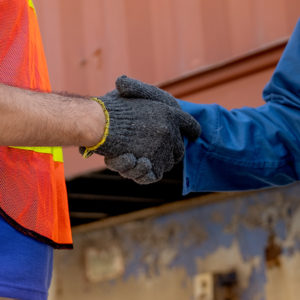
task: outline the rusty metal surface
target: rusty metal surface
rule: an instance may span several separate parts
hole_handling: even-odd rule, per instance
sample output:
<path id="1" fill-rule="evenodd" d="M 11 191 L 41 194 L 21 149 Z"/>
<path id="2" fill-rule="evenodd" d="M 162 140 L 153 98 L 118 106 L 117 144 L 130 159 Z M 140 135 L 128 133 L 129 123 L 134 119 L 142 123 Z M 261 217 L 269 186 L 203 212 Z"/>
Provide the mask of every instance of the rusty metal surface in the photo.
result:
<path id="1" fill-rule="evenodd" d="M 116 76 L 121 73 L 140 78 L 149 82 L 161 82 L 174 78 L 201 67 L 211 65 L 265 46 L 290 34 L 299 16 L 300 10 L 300 2 L 293 0 L 232 0 L 228 1 L 218 0 L 191 0 L 187 1 L 159 0 L 118 0 L 114 1 L 104 0 L 53 0 L 51 1 L 36 1 L 36 5 L 47 54 L 52 82 L 55 89 L 64 89 L 79 93 L 101 94 L 112 88 Z"/>
<path id="2" fill-rule="evenodd" d="M 198 70 L 189 73 L 180 77 L 159 84 L 159 87 L 169 92 L 176 97 L 182 99 L 208 89 L 216 89 L 220 86 L 243 77 L 251 77 L 253 74 L 262 72 L 263 70 L 275 68 L 287 43 L 287 38 L 286 38 L 264 48 L 233 58 L 227 60 L 207 67 L 203 67 Z M 231 103 L 234 105 L 234 98 Z M 235 106 L 237 107 L 240 105 L 236 103 Z"/>
<path id="3" fill-rule="evenodd" d="M 209 203 L 175 211 L 166 212 L 138 219 L 133 219 L 103 227 L 99 226 L 74 233 L 75 250 L 71 252 L 59 252 L 56 257 L 54 282 L 52 291 L 53 299 L 100 299 L 107 300 L 117 299 L 146 300 L 150 299 L 175 300 L 193 299 L 193 280 L 197 274 L 212 272 L 220 273 L 236 271 L 238 284 L 238 299 L 264 300 L 297 300 L 300 290 L 298 283 L 300 262 L 300 201 L 299 196 L 300 186 L 297 184 L 282 188 L 243 194 L 230 195 L 221 202 Z"/>
<path id="4" fill-rule="evenodd" d="M 116 77 L 123 73 L 151 83 L 162 83 L 202 68 L 208 67 L 261 48 L 289 36 L 300 14 L 300 2 L 296 0 L 232 0 L 228 1 L 218 0 L 192 0 L 186 1 L 162 0 L 88 0 L 53 0 L 49 1 L 35 1 L 45 47 L 53 89 L 86 95 L 101 95 L 113 88 Z M 231 85 L 232 81 L 227 84 L 205 90 L 201 93 L 190 94 L 184 99 L 198 102 L 222 104 L 229 108 L 245 105 L 258 105 L 262 103 L 260 97 L 262 87 L 269 79 L 270 72 L 254 79 Z M 65 161 L 66 177 L 72 177 L 92 169 L 104 168 L 103 158 L 95 157 L 86 161 L 81 158 L 76 148 L 65 148 Z M 241 101 L 242 92 L 248 96 Z"/>

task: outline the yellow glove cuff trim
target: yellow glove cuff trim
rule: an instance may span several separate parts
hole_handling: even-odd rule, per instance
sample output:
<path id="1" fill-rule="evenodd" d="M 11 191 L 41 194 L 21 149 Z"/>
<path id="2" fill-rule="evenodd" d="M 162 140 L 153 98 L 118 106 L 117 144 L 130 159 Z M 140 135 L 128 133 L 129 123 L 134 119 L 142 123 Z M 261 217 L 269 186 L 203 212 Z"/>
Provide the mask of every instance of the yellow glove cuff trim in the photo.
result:
<path id="1" fill-rule="evenodd" d="M 104 103 L 100 99 L 96 98 L 91 98 L 91 100 L 93 100 L 99 103 L 101 106 L 104 112 L 105 118 L 105 127 L 103 136 L 99 143 L 94 146 L 90 147 L 86 147 L 84 154 L 83 152 L 83 157 L 86 158 L 90 157 L 93 153 L 94 149 L 95 150 L 105 143 L 107 137 L 109 133 L 110 118 L 107 110 Z"/>

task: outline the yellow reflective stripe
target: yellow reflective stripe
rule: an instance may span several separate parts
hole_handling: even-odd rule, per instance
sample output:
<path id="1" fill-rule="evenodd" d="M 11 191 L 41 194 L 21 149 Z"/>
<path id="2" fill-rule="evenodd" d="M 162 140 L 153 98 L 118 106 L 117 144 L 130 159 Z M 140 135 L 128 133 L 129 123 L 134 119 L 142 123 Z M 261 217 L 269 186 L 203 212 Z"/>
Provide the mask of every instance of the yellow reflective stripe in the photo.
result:
<path id="1" fill-rule="evenodd" d="M 32 0 L 28 0 L 28 5 L 32 8 L 34 8 L 32 9 L 36 12 L 34 5 Z"/>
<path id="2" fill-rule="evenodd" d="M 20 147 L 10 146 L 11 148 L 15 148 L 24 150 L 28 150 L 33 151 L 39 153 L 52 154 L 53 158 L 53 160 L 59 162 L 63 162 L 63 155 L 62 148 L 60 147 Z"/>

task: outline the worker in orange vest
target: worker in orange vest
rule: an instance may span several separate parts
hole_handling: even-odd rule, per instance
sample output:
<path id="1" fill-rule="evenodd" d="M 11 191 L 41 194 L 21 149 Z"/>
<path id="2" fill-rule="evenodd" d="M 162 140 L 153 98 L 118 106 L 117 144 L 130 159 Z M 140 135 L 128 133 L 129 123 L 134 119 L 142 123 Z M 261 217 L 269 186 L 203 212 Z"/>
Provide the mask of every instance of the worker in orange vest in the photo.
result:
<path id="1" fill-rule="evenodd" d="M 182 134 L 194 139 L 200 134 L 200 126 L 190 115 L 183 112 L 177 104 L 165 102 L 152 101 L 148 99 L 130 99 L 122 98 L 117 89 L 100 98 L 87 99 L 83 97 L 60 95 L 51 93 L 49 78 L 34 6 L 31 0 L 0 0 L 0 146 L 0 232 L 0 296 L 28 300 L 37 300 L 46 299 L 51 279 L 53 252 L 53 248 L 62 249 L 72 248 L 72 240 L 64 175 L 62 149 L 56 146 L 82 145 L 81 152 L 86 158 L 95 152 L 110 159 L 123 154 L 122 162 L 131 167 L 127 177 L 146 183 L 157 181 L 183 157 L 184 147 Z"/>

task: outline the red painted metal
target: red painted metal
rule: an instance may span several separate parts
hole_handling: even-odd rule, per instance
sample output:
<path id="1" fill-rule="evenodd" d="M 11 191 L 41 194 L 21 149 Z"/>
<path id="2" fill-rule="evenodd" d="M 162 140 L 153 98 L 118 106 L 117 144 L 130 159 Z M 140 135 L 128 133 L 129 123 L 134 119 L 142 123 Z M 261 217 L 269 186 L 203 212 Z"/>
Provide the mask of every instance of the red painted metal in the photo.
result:
<path id="1" fill-rule="evenodd" d="M 204 67 L 211 66 L 261 48 L 285 37 L 289 36 L 300 14 L 300 0 L 190 0 L 186 1 L 176 0 L 88 0 L 53 0 L 49 1 L 35 1 L 49 65 L 50 78 L 54 90 L 62 90 L 87 95 L 101 95 L 114 87 L 114 82 L 117 76 L 124 74 L 152 83 L 161 83 L 181 76 Z M 271 70 L 256 75 L 251 80 L 237 84 L 217 86 L 201 94 L 201 102 L 215 102 L 226 105 L 230 108 L 241 104 L 237 97 L 243 92 L 250 96 L 241 103 L 245 105 L 256 105 L 261 102 L 251 100 L 252 95 L 257 97 L 270 75 Z M 82 161 L 75 149 L 66 149 L 66 175 L 70 176 L 89 169 L 103 166 L 103 160 L 99 158 Z M 196 94 L 186 98 L 195 101 L 200 95 Z"/>

